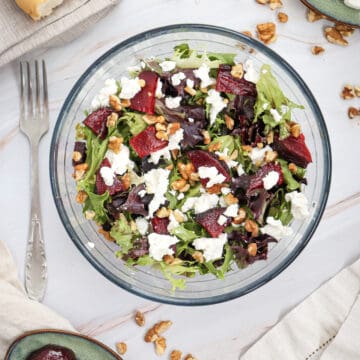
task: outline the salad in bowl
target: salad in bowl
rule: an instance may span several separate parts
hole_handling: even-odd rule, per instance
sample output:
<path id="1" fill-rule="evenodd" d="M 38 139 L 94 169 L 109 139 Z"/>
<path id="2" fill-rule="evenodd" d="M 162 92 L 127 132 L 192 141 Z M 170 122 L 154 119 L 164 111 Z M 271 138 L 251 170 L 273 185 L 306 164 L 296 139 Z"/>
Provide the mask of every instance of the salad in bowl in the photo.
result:
<path id="1" fill-rule="evenodd" d="M 162 271 L 164 277 L 171 282 L 173 290 L 185 288 L 187 278 L 209 274 L 221 279 L 235 267 L 241 269 L 257 261 L 266 260 L 270 247 L 292 235 L 292 221 L 308 218 L 310 205 L 303 191 L 307 183 L 306 171 L 313 159 L 293 110 L 302 111 L 303 106 L 289 99 L 280 87 L 270 65 L 264 63 L 257 72 L 250 60 L 243 62 L 232 53 L 202 52 L 190 48 L 187 43 L 176 44 L 172 56 L 162 58 L 154 57 L 144 58 L 137 64 L 128 69 L 128 74 L 118 79 L 108 78 L 76 127 L 76 139 L 72 154 L 73 176 L 77 187 L 76 201 L 82 205 L 85 219 L 96 223 L 99 232 L 117 247 L 115 255 L 130 267 L 152 266 Z"/>

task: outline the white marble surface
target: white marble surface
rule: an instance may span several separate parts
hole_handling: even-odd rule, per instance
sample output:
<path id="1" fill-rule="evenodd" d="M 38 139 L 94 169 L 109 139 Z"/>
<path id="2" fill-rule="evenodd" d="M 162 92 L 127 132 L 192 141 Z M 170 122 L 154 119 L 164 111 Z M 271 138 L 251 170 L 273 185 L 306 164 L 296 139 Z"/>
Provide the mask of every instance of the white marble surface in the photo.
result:
<path id="1" fill-rule="evenodd" d="M 224 359 L 229 360 L 238 359 L 240 352 L 277 321 L 280 317 L 303 299 L 323 282 L 360 255 L 358 226 L 360 209 L 359 122 L 349 120 L 345 114 L 350 103 L 360 106 L 360 99 L 344 102 L 338 95 L 345 83 L 360 84 L 360 31 L 356 32 L 350 40 L 350 46 L 344 48 L 328 44 L 322 36 L 323 21 L 311 24 L 306 21 L 304 6 L 297 0 L 285 0 L 284 11 L 289 14 L 289 24 L 278 24 L 279 39 L 271 47 L 293 65 L 310 87 L 318 101 L 328 125 L 333 153 L 333 177 L 327 212 L 310 243 L 297 259 L 279 276 L 263 287 L 239 299 L 213 306 L 190 308 L 155 304 L 125 292 L 102 277 L 79 253 L 67 235 L 61 223 L 52 200 L 48 172 L 49 142 L 59 109 L 70 89 L 83 70 L 105 51 L 118 42 L 141 31 L 162 25 L 185 22 L 196 22 L 224 26 L 236 30 L 254 30 L 256 23 L 275 20 L 276 13 L 249 0 L 212 1 L 208 0 L 122 0 L 112 13 L 97 24 L 92 30 L 65 46 L 37 51 L 26 57 L 30 59 L 40 56 L 47 61 L 49 76 L 51 120 L 50 132 L 41 143 L 41 198 L 44 216 L 44 228 L 49 266 L 49 281 L 45 303 L 72 321 L 77 328 L 113 346 L 116 341 L 127 341 L 129 349 L 125 359 L 145 358 L 150 360 L 157 358 L 151 346 L 143 342 L 143 330 L 134 325 L 130 315 L 135 309 L 143 307 L 149 310 L 148 323 L 161 319 L 171 319 L 175 324 L 168 334 L 169 349 L 176 348 L 192 353 L 202 360 Z M 0 237 L 7 242 L 15 257 L 22 275 L 29 211 L 29 177 L 28 144 L 24 136 L 18 132 L 18 85 L 17 62 L 0 68 L 0 168 L 1 180 Z M 322 44 L 326 49 L 324 56 L 314 57 L 309 50 L 312 44 Z"/>

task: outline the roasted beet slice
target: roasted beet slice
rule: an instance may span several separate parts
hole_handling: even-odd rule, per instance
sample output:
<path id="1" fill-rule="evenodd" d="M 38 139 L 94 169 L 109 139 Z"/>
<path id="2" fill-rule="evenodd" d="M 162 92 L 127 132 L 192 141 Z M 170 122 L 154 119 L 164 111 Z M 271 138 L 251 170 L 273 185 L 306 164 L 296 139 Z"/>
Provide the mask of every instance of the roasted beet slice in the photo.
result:
<path id="1" fill-rule="evenodd" d="M 139 79 L 145 80 L 145 86 L 131 99 L 131 103 L 130 108 L 137 111 L 144 112 L 148 114 L 154 114 L 155 100 L 155 95 L 157 84 L 158 76 L 155 72 L 149 71 L 144 71 L 139 74 Z"/>
<path id="2" fill-rule="evenodd" d="M 248 81 L 243 78 L 239 79 L 232 76 L 231 73 L 231 65 L 222 64 L 219 68 L 216 84 L 216 90 L 220 92 L 231 93 L 237 95 L 245 95 L 256 96 L 257 92 L 256 89 L 256 85 Z"/>
<path id="3" fill-rule="evenodd" d="M 31 353 L 26 359 L 27 360 L 76 360 L 76 357 L 73 351 L 67 348 L 61 346 L 55 345 L 51 345 L 51 344 L 43 347 Z"/>
<path id="4" fill-rule="evenodd" d="M 110 108 L 101 108 L 97 110 L 96 110 L 89 115 L 87 117 L 83 122 L 86 126 L 92 130 L 94 134 L 98 136 L 101 140 L 105 139 L 105 138 L 107 134 L 107 126 L 106 128 L 107 117 L 114 111 Z"/>
<path id="5" fill-rule="evenodd" d="M 154 126 L 150 126 L 135 136 L 130 139 L 130 144 L 139 156 L 139 157 L 143 158 L 158 150 L 162 149 L 168 145 L 168 141 L 161 140 L 157 139 L 156 134 L 156 130 Z"/>
<path id="6" fill-rule="evenodd" d="M 74 152 L 72 161 L 72 165 L 74 166 L 84 163 L 86 160 L 86 150 L 87 150 L 85 142 L 76 141 L 74 147 Z"/>
<path id="7" fill-rule="evenodd" d="M 211 237 L 217 237 L 222 233 L 226 226 L 227 226 L 231 223 L 231 219 L 229 217 L 227 220 L 225 224 L 221 225 L 217 222 L 219 218 L 224 212 L 227 208 L 214 208 L 201 213 L 196 215 L 195 220 L 198 223 L 209 233 Z"/>
<path id="8" fill-rule="evenodd" d="M 146 216 L 148 215 L 148 211 L 145 209 L 145 205 L 142 200 L 142 199 L 139 195 L 140 190 L 141 191 L 146 189 L 145 184 L 140 184 L 132 189 L 129 194 L 128 198 L 124 204 L 120 205 L 119 209 L 122 211 L 126 211 L 135 214 Z"/>
<path id="9" fill-rule="evenodd" d="M 224 182 L 229 182 L 231 179 L 227 165 L 223 162 L 218 159 L 215 155 L 207 151 L 201 150 L 193 150 L 188 152 L 188 156 L 191 161 L 196 169 L 202 166 L 209 167 L 215 167 L 219 173 L 225 176 Z M 206 186 L 208 179 L 202 179 L 201 182 L 203 186 Z"/>
<path id="10" fill-rule="evenodd" d="M 155 217 L 151 219 L 151 221 L 153 229 L 154 232 L 160 234 L 168 234 L 168 232 L 167 228 L 169 224 L 169 218 L 163 218 Z"/>
<path id="11" fill-rule="evenodd" d="M 100 173 L 101 168 L 104 167 L 112 167 L 110 162 L 106 157 L 102 162 L 98 171 L 97 170 L 96 179 L 96 190 L 97 194 L 101 195 L 105 193 L 108 189 L 110 195 L 114 195 L 116 193 L 124 190 L 122 183 L 115 175 L 114 180 L 114 181 L 112 186 L 107 186 L 104 181 Z"/>
<path id="12" fill-rule="evenodd" d="M 266 164 L 259 169 L 256 174 L 255 174 L 251 176 L 249 185 L 247 189 L 247 194 L 249 194 L 253 191 L 257 189 L 264 189 L 263 178 L 267 175 L 272 171 L 276 171 L 279 175 L 279 179 L 277 185 L 281 185 L 283 182 L 283 175 L 281 167 L 281 165 L 277 163 L 268 163 L 270 164 Z"/>
<path id="13" fill-rule="evenodd" d="M 278 152 L 280 157 L 290 162 L 292 162 L 301 167 L 306 168 L 308 164 L 312 162 L 312 157 L 310 152 L 308 148 L 305 143 L 305 138 L 303 134 L 300 134 L 300 136 L 296 138 L 297 137 L 290 136 L 284 139 L 285 140 L 280 140 L 278 136 L 275 137 L 274 140 L 273 148 Z"/>

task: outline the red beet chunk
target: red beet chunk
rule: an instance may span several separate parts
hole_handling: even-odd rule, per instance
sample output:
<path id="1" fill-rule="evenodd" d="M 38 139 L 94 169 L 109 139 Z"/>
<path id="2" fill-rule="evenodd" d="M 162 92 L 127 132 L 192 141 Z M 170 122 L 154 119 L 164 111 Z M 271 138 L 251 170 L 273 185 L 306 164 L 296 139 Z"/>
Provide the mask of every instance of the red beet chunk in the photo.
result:
<path id="1" fill-rule="evenodd" d="M 72 165 L 74 166 L 84 163 L 86 160 L 86 153 L 87 149 L 86 144 L 85 142 L 76 141 L 74 147 L 74 152 L 78 153 L 80 154 L 80 158 L 77 160 L 72 159 Z"/>
<path id="2" fill-rule="evenodd" d="M 113 186 L 107 186 L 104 181 L 100 173 L 100 169 L 103 167 L 112 167 L 110 162 L 106 157 L 102 162 L 98 171 L 97 170 L 96 179 L 96 190 L 97 194 L 101 195 L 105 193 L 108 189 L 110 195 L 114 195 L 116 193 L 124 190 L 122 183 L 115 175 Z"/>
<path id="3" fill-rule="evenodd" d="M 246 193 L 250 193 L 254 190 L 259 189 L 264 189 L 263 178 L 267 175 L 272 171 L 276 171 L 279 175 L 279 179 L 277 185 L 281 185 L 283 182 L 283 175 L 281 167 L 281 165 L 277 163 L 270 163 L 261 167 L 257 172 L 257 173 L 251 176 L 249 186 Z"/>
<path id="4" fill-rule="evenodd" d="M 209 167 L 215 167 L 218 171 L 220 173 L 225 176 L 224 182 L 229 182 L 231 179 L 228 168 L 225 163 L 221 162 L 215 155 L 207 151 L 201 150 L 194 150 L 188 152 L 188 156 L 191 161 L 196 169 L 202 166 Z M 201 179 L 202 186 L 206 186 L 209 179 Z"/>
<path id="5" fill-rule="evenodd" d="M 245 95 L 256 96 L 257 92 L 256 89 L 256 85 L 248 81 L 243 78 L 239 79 L 232 76 L 231 73 L 231 65 L 222 64 L 219 68 L 216 84 L 216 90 L 220 92 L 231 93 L 237 95 Z"/>
<path id="6" fill-rule="evenodd" d="M 312 162 L 312 157 L 310 152 L 305 142 L 305 138 L 303 134 L 299 135 L 301 136 L 297 137 L 290 136 L 283 140 L 280 140 L 279 137 L 275 137 L 273 147 L 279 154 L 280 157 L 290 162 L 292 162 L 301 167 L 306 168 L 308 164 Z"/>
<path id="7" fill-rule="evenodd" d="M 160 234 L 169 234 L 167 228 L 169 224 L 169 218 L 163 218 L 155 217 L 151 219 L 151 221 L 153 229 L 154 232 Z"/>
<path id="8" fill-rule="evenodd" d="M 56 345 L 47 345 L 31 353 L 26 359 L 27 360 L 76 360 L 76 357 L 73 351 L 67 348 Z"/>
<path id="9" fill-rule="evenodd" d="M 209 233 L 211 237 L 218 237 L 231 222 L 231 218 L 228 218 L 227 222 L 223 225 L 218 224 L 218 220 L 221 214 L 222 215 L 223 214 L 226 209 L 227 208 L 215 208 L 206 211 L 197 215 L 196 215 L 195 219 L 197 223 L 198 223 L 205 228 L 205 230 Z"/>
<path id="10" fill-rule="evenodd" d="M 154 114 L 155 102 L 155 95 L 157 84 L 158 76 L 155 72 L 149 71 L 144 71 L 139 74 L 139 79 L 145 80 L 145 86 L 131 99 L 131 103 L 130 108 L 137 111 L 144 112 L 148 114 Z"/>
<path id="11" fill-rule="evenodd" d="M 114 111 L 110 108 L 101 108 L 97 110 L 96 110 L 89 115 L 88 116 L 83 122 L 86 126 L 92 130 L 94 134 L 98 136 L 101 140 L 105 139 L 105 138 L 107 134 L 107 126 L 106 128 L 107 117 Z"/>
<path id="12" fill-rule="evenodd" d="M 162 149 L 168 145 L 168 141 L 160 140 L 156 138 L 156 130 L 154 126 L 150 126 L 135 136 L 130 139 L 130 144 L 135 151 L 139 156 L 139 157 L 143 158 L 158 150 Z"/>

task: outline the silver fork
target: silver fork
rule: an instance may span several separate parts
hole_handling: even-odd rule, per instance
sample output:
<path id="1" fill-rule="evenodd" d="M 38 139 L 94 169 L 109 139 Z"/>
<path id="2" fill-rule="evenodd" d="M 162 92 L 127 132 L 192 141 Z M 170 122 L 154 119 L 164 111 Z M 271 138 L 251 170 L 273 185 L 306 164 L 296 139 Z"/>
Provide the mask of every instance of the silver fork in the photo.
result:
<path id="1" fill-rule="evenodd" d="M 28 240 L 26 249 L 25 272 L 25 287 L 29 298 L 34 300 L 41 301 L 44 297 L 47 280 L 47 266 L 41 219 L 39 183 L 38 154 L 39 143 L 44 134 L 47 133 L 49 125 L 48 100 L 47 79 L 46 69 L 44 60 L 42 63 L 42 81 L 40 81 L 40 74 L 38 61 L 35 61 L 35 79 L 32 78 L 30 66 L 29 62 L 24 63 L 20 63 L 20 83 L 21 87 L 20 92 L 21 101 L 20 108 L 20 119 L 19 121 L 20 129 L 27 137 L 29 141 L 31 150 L 30 154 L 31 158 L 30 166 L 31 170 L 31 207 Z M 33 86 L 35 82 L 35 100 L 33 94 Z"/>

